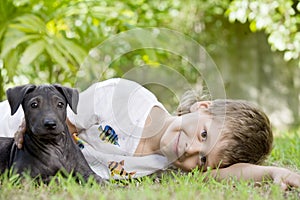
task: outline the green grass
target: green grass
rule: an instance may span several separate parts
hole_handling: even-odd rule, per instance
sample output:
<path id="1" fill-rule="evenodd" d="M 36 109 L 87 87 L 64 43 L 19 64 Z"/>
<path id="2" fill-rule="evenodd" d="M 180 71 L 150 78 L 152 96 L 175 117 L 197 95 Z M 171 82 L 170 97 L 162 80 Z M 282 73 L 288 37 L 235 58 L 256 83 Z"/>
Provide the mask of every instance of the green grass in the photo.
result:
<path id="1" fill-rule="evenodd" d="M 57 181 L 52 181 L 49 185 L 41 184 L 36 184 L 32 179 L 28 178 L 20 180 L 15 174 L 9 178 L 3 175 L 0 179 L 0 199 L 10 200 L 19 199 L 23 200 L 40 199 L 66 200 L 101 199 L 110 199 L 114 200 L 125 199 L 186 199 L 237 199 L 241 200 L 246 199 L 300 199 L 300 189 L 292 189 L 288 191 L 282 191 L 280 187 L 269 182 L 259 184 L 251 181 L 239 181 L 233 180 L 221 182 L 217 182 L 209 177 L 207 181 L 203 181 L 205 177 L 196 169 L 194 172 L 186 174 L 171 171 L 161 174 L 160 178 L 155 176 L 145 177 L 131 181 L 112 182 L 105 186 L 100 186 L 92 182 L 92 180 L 85 184 L 77 184 L 73 178 L 63 178 L 57 175 Z M 281 133 L 276 135 L 272 153 L 266 163 L 278 166 L 283 166 L 295 171 L 300 170 L 300 137 L 297 131 Z"/>

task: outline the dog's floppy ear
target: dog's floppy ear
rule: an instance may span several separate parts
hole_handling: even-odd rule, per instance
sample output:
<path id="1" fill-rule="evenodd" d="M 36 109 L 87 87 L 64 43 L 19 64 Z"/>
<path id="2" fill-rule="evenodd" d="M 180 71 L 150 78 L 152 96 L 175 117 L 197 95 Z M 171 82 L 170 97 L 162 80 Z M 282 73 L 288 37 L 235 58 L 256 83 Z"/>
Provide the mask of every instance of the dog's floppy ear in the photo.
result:
<path id="1" fill-rule="evenodd" d="M 36 88 L 36 86 L 31 84 L 27 84 L 27 85 L 18 86 L 11 88 L 10 88 L 6 91 L 6 95 L 11 108 L 11 115 L 15 114 L 23 100 L 25 95 L 30 92 Z"/>
<path id="2" fill-rule="evenodd" d="M 75 89 L 67 87 L 62 86 L 58 84 L 53 84 L 53 85 L 66 99 L 70 107 L 75 114 L 77 114 L 77 108 L 79 97 L 79 93 L 77 89 Z"/>

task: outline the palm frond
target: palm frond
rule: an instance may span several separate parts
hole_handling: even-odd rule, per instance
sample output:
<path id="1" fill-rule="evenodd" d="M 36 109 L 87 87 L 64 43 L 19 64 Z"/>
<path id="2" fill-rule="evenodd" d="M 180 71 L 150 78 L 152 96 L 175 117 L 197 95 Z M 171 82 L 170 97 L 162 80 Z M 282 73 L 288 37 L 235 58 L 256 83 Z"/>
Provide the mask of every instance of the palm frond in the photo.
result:
<path id="1" fill-rule="evenodd" d="M 23 53 L 22 58 L 21 56 L 20 63 L 23 65 L 28 65 L 40 55 L 44 50 L 46 45 L 44 40 L 39 40 L 33 43 L 28 46 L 27 47 Z"/>

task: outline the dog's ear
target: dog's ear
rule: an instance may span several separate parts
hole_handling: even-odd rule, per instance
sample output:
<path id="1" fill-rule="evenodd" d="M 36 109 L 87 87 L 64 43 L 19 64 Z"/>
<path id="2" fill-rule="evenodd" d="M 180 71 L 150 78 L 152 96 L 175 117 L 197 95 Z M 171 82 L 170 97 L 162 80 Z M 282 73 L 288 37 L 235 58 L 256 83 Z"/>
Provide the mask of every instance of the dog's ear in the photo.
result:
<path id="1" fill-rule="evenodd" d="M 10 106 L 11 108 L 11 115 L 15 114 L 18 109 L 20 105 L 23 101 L 25 95 L 30 92 L 34 90 L 36 87 L 36 86 L 31 84 L 27 84 L 27 85 L 18 86 L 11 88 L 10 88 L 6 91 L 6 95 Z"/>
<path id="2" fill-rule="evenodd" d="M 77 89 L 75 89 L 67 87 L 62 86 L 58 84 L 53 84 L 54 87 L 66 98 L 67 102 L 74 113 L 77 114 L 77 107 L 79 99 L 79 93 Z"/>

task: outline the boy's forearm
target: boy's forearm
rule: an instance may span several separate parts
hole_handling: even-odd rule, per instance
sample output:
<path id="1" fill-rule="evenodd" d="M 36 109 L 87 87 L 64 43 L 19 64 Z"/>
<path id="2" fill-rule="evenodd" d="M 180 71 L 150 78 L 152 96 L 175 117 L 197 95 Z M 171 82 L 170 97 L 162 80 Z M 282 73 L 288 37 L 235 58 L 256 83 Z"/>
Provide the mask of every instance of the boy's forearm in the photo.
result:
<path id="1" fill-rule="evenodd" d="M 237 179 L 240 180 L 249 180 L 256 181 L 271 180 L 275 183 L 279 185 L 284 190 L 288 189 L 289 186 L 296 187 L 300 187 L 300 176 L 299 174 L 289 170 L 285 168 L 272 166 L 262 166 L 245 163 L 238 163 L 226 168 L 219 169 L 215 170 L 211 170 L 211 174 L 215 179 L 219 181 L 228 179 L 232 177 Z"/>
<path id="2" fill-rule="evenodd" d="M 211 170 L 211 174 L 215 179 L 219 181 L 230 178 L 232 177 L 237 179 L 258 181 L 267 180 L 273 180 L 272 175 L 273 171 L 274 172 L 275 168 L 270 166 L 262 166 L 245 163 L 239 163 L 228 167 L 215 170 Z"/>

